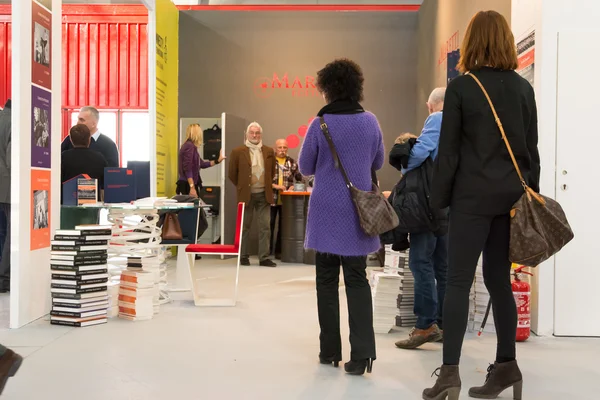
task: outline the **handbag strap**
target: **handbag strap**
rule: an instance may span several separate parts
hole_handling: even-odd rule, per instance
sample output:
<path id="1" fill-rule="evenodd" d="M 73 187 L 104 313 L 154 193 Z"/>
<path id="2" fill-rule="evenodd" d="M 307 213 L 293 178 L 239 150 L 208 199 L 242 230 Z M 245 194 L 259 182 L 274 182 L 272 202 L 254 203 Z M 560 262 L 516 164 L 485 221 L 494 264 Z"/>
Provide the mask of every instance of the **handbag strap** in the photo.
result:
<path id="1" fill-rule="evenodd" d="M 481 89 L 490 105 L 493 114 L 497 125 L 501 133 L 502 138 L 508 150 L 509 154 L 511 158 L 520 180 L 525 190 L 528 186 L 525 180 L 519 167 L 513 152 L 510 144 L 507 138 L 505 131 L 498 115 L 491 99 L 488 93 L 481 82 L 476 76 L 469 72 L 468 75 L 473 78 L 478 85 Z"/>
<path id="2" fill-rule="evenodd" d="M 349 179 L 347 175 L 346 171 L 342 164 L 334 144 L 327 125 L 325 121 L 323 115 L 320 118 L 320 126 L 322 131 L 326 138 L 332 155 L 334 160 L 334 164 L 337 169 L 340 169 L 346 183 L 346 186 L 349 188 L 353 187 L 353 185 Z"/>
<path id="3" fill-rule="evenodd" d="M 476 76 L 469 72 L 466 74 L 473 78 L 478 85 L 481 89 L 487 100 L 490 106 L 496 122 L 501 133 L 502 138 L 506 146 L 512 161 L 522 185 L 525 192 L 530 200 L 532 197 L 541 204 L 545 206 L 546 202 L 541 196 L 528 186 L 525 180 L 519 167 L 509 142 L 502 124 L 491 99 L 488 93 L 485 88 L 481 82 Z"/>

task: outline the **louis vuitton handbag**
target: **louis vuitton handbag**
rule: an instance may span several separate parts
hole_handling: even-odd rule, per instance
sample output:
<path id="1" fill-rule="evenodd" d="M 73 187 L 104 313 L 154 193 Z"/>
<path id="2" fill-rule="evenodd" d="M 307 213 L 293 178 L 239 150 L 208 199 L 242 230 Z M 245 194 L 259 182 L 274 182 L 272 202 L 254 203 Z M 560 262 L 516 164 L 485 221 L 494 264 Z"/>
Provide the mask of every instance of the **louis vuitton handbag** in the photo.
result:
<path id="1" fill-rule="evenodd" d="M 352 184 L 347 175 L 346 171 L 341 163 L 327 125 L 323 117 L 320 117 L 321 128 L 326 138 L 334 160 L 335 167 L 340 170 L 344 178 L 346 185 L 350 191 L 351 196 L 358 214 L 360 225 L 363 231 L 369 236 L 377 236 L 393 229 L 399 224 L 399 219 L 391 205 L 380 192 L 378 186 L 373 182 L 373 191 L 363 191 L 358 189 Z"/>
<path id="2" fill-rule="evenodd" d="M 559 203 L 552 199 L 539 194 L 529 187 L 523 177 L 501 122 L 489 95 L 478 78 L 471 74 L 467 74 L 473 78 L 480 87 L 488 101 L 519 178 L 524 189 L 524 194 L 513 206 L 510 213 L 511 218 L 510 233 L 509 258 L 511 262 L 530 267 L 535 267 L 555 254 L 573 239 L 574 235 L 563 210 Z"/>

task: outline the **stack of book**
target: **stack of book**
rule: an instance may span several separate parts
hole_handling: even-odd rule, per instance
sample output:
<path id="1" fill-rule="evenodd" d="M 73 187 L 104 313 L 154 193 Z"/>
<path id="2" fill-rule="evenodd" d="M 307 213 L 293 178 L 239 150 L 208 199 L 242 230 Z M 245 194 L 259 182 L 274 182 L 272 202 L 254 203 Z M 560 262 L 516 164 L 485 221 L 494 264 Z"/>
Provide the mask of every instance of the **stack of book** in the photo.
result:
<path id="1" fill-rule="evenodd" d="M 158 296 L 157 285 L 154 272 L 144 270 L 143 267 L 145 257 L 128 257 L 128 268 L 121 273 L 121 278 L 119 288 L 118 302 L 119 310 L 119 318 L 135 321 L 152 319 L 155 312 L 155 302 Z"/>
<path id="2" fill-rule="evenodd" d="M 52 297 L 51 324 L 81 327 L 96 325 L 106 323 L 108 302 L 107 289 L 108 276 L 107 257 L 108 243 L 112 233 L 110 227 L 95 225 L 78 226 L 75 230 L 57 230 L 51 245 L 51 291 Z"/>
<path id="3" fill-rule="evenodd" d="M 396 272 L 372 271 L 371 276 L 371 282 L 373 298 L 373 324 L 375 333 L 388 333 L 394 325 L 394 320 L 397 314 L 396 300 L 398 295 L 398 290 L 400 286 L 401 278 Z"/>
<path id="4" fill-rule="evenodd" d="M 386 272 L 398 274 L 399 278 L 397 296 L 395 300 L 396 313 L 395 320 L 395 325 L 401 327 L 408 327 L 413 326 L 416 322 L 416 317 L 414 314 L 414 278 L 408 264 L 409 256 L 409 250 L 399 252 L 393 251 L 390 245 L 386 246 L 385 267 Z"/>
<path id="5" fill-rule="evenodd" d="M 119 293 L 119 282 L 111 281 L 109 280 L 107 289 L 108 301 L 108 312 L 107 316 L 110 318 L 117 317 L 119 313 L 118 299 Z"/>
<path id="6" fill-rule="evenodd" d="M 152 295 L 154 314 L 158 314 L 160 307 L 160 292 L 161 270 L 162 268 L 165 272 L 167 267 L 163 268 L 163 261 L 157 256 L 130 256 L 127 260 L 127 269 L 133 271 L 138 271 L 142 270 L 149 273 L 153 280 L 153 288 Z"/>

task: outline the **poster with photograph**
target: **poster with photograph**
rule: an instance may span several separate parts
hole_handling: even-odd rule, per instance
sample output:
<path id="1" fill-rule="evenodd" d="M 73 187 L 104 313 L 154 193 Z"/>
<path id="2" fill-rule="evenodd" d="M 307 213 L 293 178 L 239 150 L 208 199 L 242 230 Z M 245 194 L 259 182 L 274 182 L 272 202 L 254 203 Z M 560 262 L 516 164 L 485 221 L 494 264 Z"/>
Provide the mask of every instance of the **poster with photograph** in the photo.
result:
<path id="1" fill-rule="evenodd" d="M 529 81 L 532 86 L 534 86 L 535 53 L 535 30 L 533 30 L 529 33 L 517 43 L 518 67 L 517 72 L 524 78 Z"/>
<path id="2" fill-rule="evenodd" d="M 52 0 L 36 0 L 34 1 L 43 6 L 50 11 L 52 11 Z"/>
<path id="3" fill-rule="evenodd" d="M 32 122 L 31 167 L 51 168 L 51 93 L 35 86 L 32 86 Z"/>
<path id="4" fill-rule="evenodd" d="M 50 211 L 51 179 L 50 170 L 45 170 L 31 169 L 31 221 L 30 250 L 35 250 L 50 247 Z"/>
<path id="5" fill-rule="evenodd" d="M 46 9 L 34 1 L 32 5 L 33 12 L 32 27 L 32 82 L 51 90 L 51 13 Z"/>

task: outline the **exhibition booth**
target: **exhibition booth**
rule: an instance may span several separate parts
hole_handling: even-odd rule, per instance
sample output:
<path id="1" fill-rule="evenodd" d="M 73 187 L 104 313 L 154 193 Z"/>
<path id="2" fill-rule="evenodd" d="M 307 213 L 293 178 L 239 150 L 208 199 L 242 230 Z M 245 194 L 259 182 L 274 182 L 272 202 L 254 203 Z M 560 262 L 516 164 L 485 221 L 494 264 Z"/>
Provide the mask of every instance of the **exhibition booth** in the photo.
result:
<path id="1" fill-rule="evenodd" d="M 600 298 L 592 285 L 600 278 L 592 263 L 593 216 L 585 216 L 575 199 L 587 198 L 591 205 L 598 194 L 577 184 L 592 181 L 581 160 L 593 159 L 593 145 L 575 149 L 570 144 L 586 131 L 577 108 L 568 100 L 577 97 L 579 109 L 595 103 L 583 90 L 585 74 L 567 74 L 575 57 L 587 57 L 581 68 L 590 69 L 599 54 L 578 48 L 585 35 L 573 27 L 593 12 L 575 16 L 563 6 L 513 0 L 477 1 L 465 8 L 458 6 L 458 1 L 426 1 L 421 8 L 385 12 L 367 9 L 348 12 L 279 9 L 266 11 L 174 5 L 170 0 L 143 0 L 148 10 L 147 42 L 149 131 L 139 139 L 150 142 L 149 190 L 152 197 L 172 197 L 177 179 L 177 158 L 188 124 L 199 123 L 205 132 L 201 156 L 208 161 L 243 144 L 246 125 L 255 120 L 264 127 L 263 143 L 272 147 L 277 139 L 287 139 L 291 156 L 297 159 L 308 125 L 324 102 L 315 86 L 316 72 L 335 57 L 348 57 L 360 64 L 366 77 L 364 107 L 378 116 L 388 149 L 401 132 L 419 132 L 426 116 L 425 98 L 435 86 L 444 86 L 453 78 L 467 21 L 478 9 L 495 7 L 510 19 L 525 63 L 519 71 L 536 87 L 540 119 L 540 150 L 543 168 L 542 193 L 555 196 L 565 208 L 577 239 L 556 257 L 535 271 L 532 299 L 532 327 L 539 335 L 600 336 L 600 324 L 586 316 L 593 315 Z M 40 109 L 47 113 L 50 132 L 48 145 L 41 151 L 29 135 L 13 135 L 12 188 L 12 269 L 10 327 L 19 328 L 50 312 L 50 241 L 61 220 L 60 146 L 64 120 L 61 113 L 61 53 L 61 7 L 61 0 L 12 2 L 12 72 L 13 132 L 31 132 Z M 205 187 L 200 197 L 216 212 L 210 219 L 205 243 L 234 244 L 237 218 L 236 188 L 228 181 L 228 162 L 215 167 L 201 171 Z M 283 202 L 287 223 L 283 229 L 287 242 L 285 261 L 309 265 L 313 256 L 301 248 L 309 192 L 287 195 Z M 398 179 L 398 172 L 387 164 L 377 175 L 383 190 L 390 190 Z M 49 39 L 49 59 L 41 63 L 32 58 L 36 42 Z M 45 212 L 42 224 L 34 212 L 39 204 Z M 139 211 L 142 221 L 161 207 L 153 206 L 151 212 Z M 250 248 L 256 250 L 256 233 L 252 234 Z M 118 217 L 112 222 L 122 225 Z"/>

